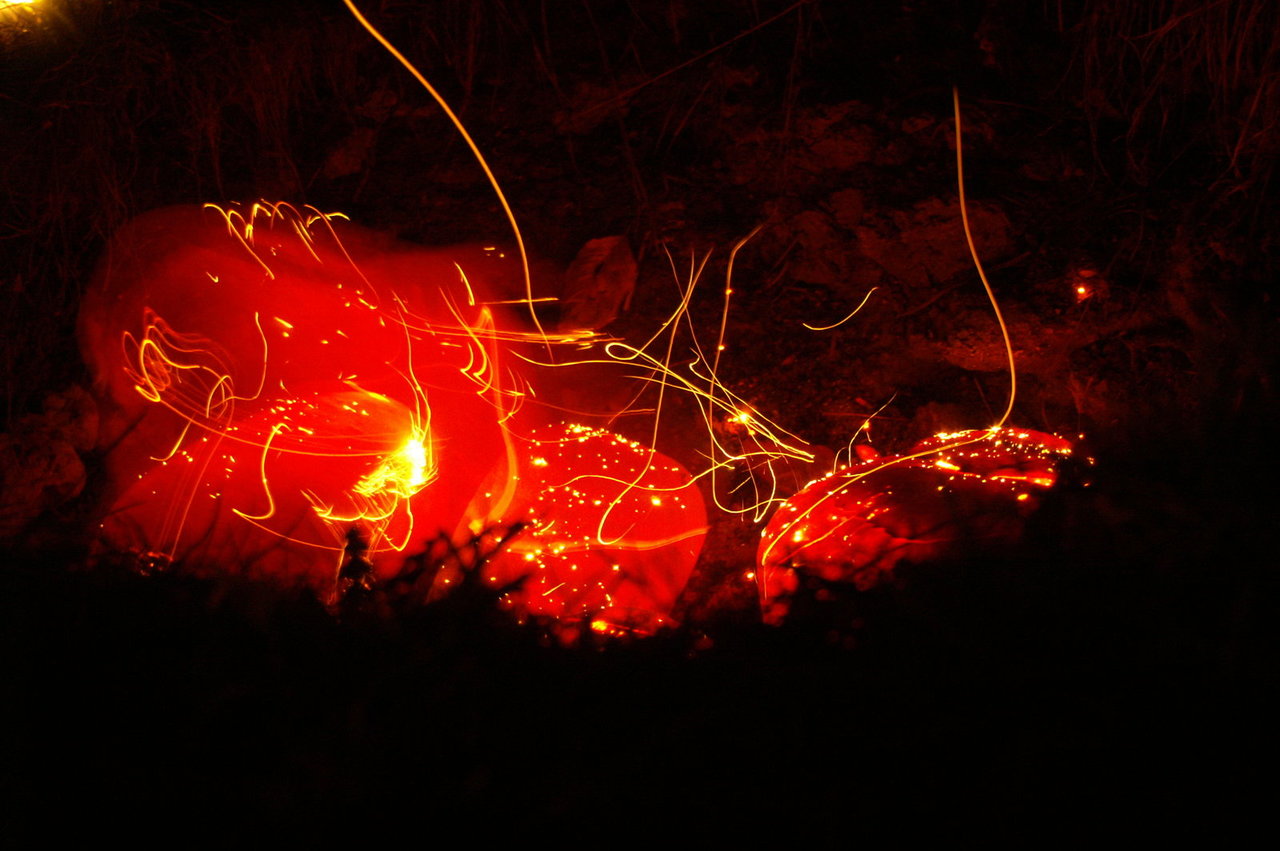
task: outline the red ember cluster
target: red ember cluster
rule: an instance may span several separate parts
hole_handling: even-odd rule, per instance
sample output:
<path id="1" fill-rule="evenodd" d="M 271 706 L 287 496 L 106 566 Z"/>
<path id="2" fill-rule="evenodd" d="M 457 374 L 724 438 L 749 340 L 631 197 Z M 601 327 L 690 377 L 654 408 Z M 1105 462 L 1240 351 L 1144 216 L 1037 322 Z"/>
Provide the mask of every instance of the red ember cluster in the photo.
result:
<path id="1" fill-rule="evenodd" d="M 1020 538 L 1025 518 L 1037 507 L 1040 495 L 1056 483 L 1060 462 L 1074 452 L 1071 443 L 1054 435 L 1024 429 L 1004 428 L 939 434 L 915 445 L 905 455 L 871 458 L 836 471 L 806 486 L 778 509 L 762 534 L 757 575 L 765 618 L 775 623 L 786 617 L 791 597 L 806 577 L 868 589 L 885 581 L 901 563 L 921 563 L 971 551 L 1003 548 Z"/>
<path id="2" fill-rule="evenodd" d="M 102 439 L 112 491 L 99 535 L 103 548 L 133 553 L 146 564 L 178 562 L 197 570 L 239 570 L 270 581 L 305 584 L 330 597 L 353 539 L 378 578 L 393 576 L 433 535 L 463 542 L 499 525 L 522 530 L 484 569 L 492 585 L 509 588 L 504 601 L 519 613 L 653 625 L 665 622 L 696 560 L 706 528 L 702 499 L 688 472 L 654 450 L 599 429 L 567 422 L 535 398 L 518 353 L 590 342 L 592 331 L 543 334 L 528 317 L 529 301 L 498 286 L 490 252 L 477 245 L 429 250 L 400 243 L 311 209 L 257 203 L 249 207 L 169 208 L 138 218 L 114 239 L 81 313 L 80 339 L 107 413 Z M 549 383 L 583 381 L 582 375 L 568 371 Z M 444 588 L 453 580 L 444 570 L 436 580 Z M 555 395 L 540 378 L 538 395 Z"/>

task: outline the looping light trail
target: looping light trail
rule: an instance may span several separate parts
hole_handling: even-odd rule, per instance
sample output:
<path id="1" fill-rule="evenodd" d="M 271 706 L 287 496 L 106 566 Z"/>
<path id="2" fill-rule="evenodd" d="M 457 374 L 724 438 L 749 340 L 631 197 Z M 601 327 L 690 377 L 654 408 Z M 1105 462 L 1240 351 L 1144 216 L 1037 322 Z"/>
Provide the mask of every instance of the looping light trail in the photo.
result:
<path id="1" fill-rule="evenodd" d="M 540 401 L 584 376 L 559 358 L 538 372 L 531 348 L 611 346 L 589 331 L 550 335 L 523 327 L 497 294 L 502 282 L 478 280 L 457 251 L 385 249 L 385 241 L 311 208 L 263 203 L 160 211 L 137 220 L 116 237 L 111 265 L 82 310 L 82 345 L 105 396 L 128 424 L 108 459 L 119 494 L 102 527 L 108 545 L 214 570 L 238 564 L 256 575 L 333 590 L 354 533 L 374 568 L 390 576 L 431 533 L 462 541 L 496 527 L 518 529 L 510 545 L 486 562 L 509 581 L 531 571 L 542 578 L 507 599 L 518 612 L 581 619 L 619 608 L 618 618 L 666 618 L 697 557 L 707 523 L 694 477 L 662 453 L 599 428 L 557 423 L 555 408 Z M 663 362 L 635 351 L 648 370 L 662 372 Z"/>

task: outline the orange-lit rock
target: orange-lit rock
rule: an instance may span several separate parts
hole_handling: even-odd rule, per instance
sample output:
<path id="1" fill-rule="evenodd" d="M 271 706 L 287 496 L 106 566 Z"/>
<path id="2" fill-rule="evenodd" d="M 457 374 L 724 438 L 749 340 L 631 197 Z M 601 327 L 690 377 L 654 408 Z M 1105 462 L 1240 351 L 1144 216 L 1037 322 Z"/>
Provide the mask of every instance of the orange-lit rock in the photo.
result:
<path id="1" fill-rule="evenodd" d="M 458 540 L 496 525 L 524 524 L 524 530 L 490 568 L 504 584 L 526 570 L 539 571 L 510 603 L 521 610 L 564 617 L 615 606 L 666 616 L 696 559 L 704 524 L 702 504 L 686 473 L 661 455 L 594 431 L 582 441 L 530 395 L 555 397 L 553 384 L 579 381 L 579 375 L 541 375 L 532 389 L 518 353 L 580 342 L 588 333 L 536 334 L 519 286 L 510 284 L 512 267 L 477 245 L 431 250 L 410 246 L 313 211 L 278 205 L 228 208 L 172 208 L 141 216 L 117 235 L 82 306 L 79 340 L 104 409 L 103 441 L 111 494 L 102 520 L 102 546 L 204 570 L 241 570 L 273 581 L 302 582 L 328 594 L 355 528 L 379 576 L 394 574 L 407 556 L 439 534 Z M 538 597 L 564 569 L 588 579 Z M 628 469 L 624 488 L 603 466 Z M 567 541 L 581 552 L 570 564 L 560 547 Z M 658 493 L 679 496 L 661 504 L 650 501 Z"/>
<path id="2" fill-rule="evenodd" d="M 805 576 L 851 585 L 861 590 L 872 588 L 890 576 L 901 563 L 917 563 L 969 552 L 997 549 L 1016 541 L 1022 533 L 1025 517 L 1037 507 L 1040 493 L 1056 484 L 1058 464 L 1072 453 L 1071 443 L 1057 436 L 1023 429 L 1004 428 L 998 431 L 979 430 L 937 435 L 916 445 L 905 455 L 867 459 L 809 484 L 780 507 L 763 532 L 757 576 L 766 619 L 775 622 L 786 616 L 788 599 Z"/>

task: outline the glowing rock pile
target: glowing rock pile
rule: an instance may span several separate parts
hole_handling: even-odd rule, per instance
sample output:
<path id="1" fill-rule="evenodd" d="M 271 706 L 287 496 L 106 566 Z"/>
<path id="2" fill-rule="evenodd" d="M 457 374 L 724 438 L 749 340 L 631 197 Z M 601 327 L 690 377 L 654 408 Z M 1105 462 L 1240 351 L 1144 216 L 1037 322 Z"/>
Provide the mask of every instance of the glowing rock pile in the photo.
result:
<path id="1" fill-rule="evenodd" d="M 888 579 L 900 564 L 930 561 L 975 551 L 1007 546 L 1020 538 L 1025 518 L 1037 507 L 1041 493 L 1056 484 L 1058 465 L 1073 452 L 1071 443 L 1057 436 L 1028 430 L 1007 428 L 942 434 L 916 444 L 903 456 L 872 458 L 837 471 L 810 484 L 782 504 L 763 532 L 757 575 L 766 620 L 777 622 L 786 616 L 791 596 L 805 578 L 848 584 L 865 591 Z"/>
<path id="2" fill-rule="evenodd" d="M 519 294 L 501 291 L 492 250 L 463 246 L 436 252 L 400 243 L 308 209 L 259 204 L 241 208 L 172 208 L 140 217 L 118 234 L 82 307 L 79 339 L 107 414 L 102 440 L 112 492 L 101 528 L 102 546 L 157 563 L 180 562 L 193 569 L 231 571 L 331 592 L 354 533 L 378 577 L 394 575 L 414 550 L 439 533 L 458 541 L 500 525 L 524 530 L 486 567 L 488 580 L 501 587 L 527 575 L 525 586 L 507 595 L 516 611 L 579 619 L 615 609 L 627 622 L 662 623 L 694 565 L 705 529 L 705 509 L 688 473 L 655 451 L 601 431 L 557 423 L 533 397 L 517 352 L 585 342 L 590 331 L 547 336 L 533 331 Z"/>

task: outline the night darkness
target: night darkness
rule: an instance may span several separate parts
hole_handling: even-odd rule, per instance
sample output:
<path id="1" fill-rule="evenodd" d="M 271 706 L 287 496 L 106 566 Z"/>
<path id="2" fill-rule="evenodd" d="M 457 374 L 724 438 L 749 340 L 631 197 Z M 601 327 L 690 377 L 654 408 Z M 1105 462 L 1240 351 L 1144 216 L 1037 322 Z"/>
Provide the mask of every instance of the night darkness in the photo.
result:
<path id="1" fill-rule="evenodd" d="M 311 591 L 178 565 L 155 573 L 94 550 L 92 532 L 109 498 L 90 375 L 76 341 L 76 315 L 110 235 L 133 217 L 165 205 L 279 199 L 345 213 L 361 225 L 422 246 L 512 241 L 501 207 L 469 151 L 426 92 L 334 2 L 42 0 L 20 9 L 0 0 L 0 358 L 1 680 L 0 813 L 15 827 L 52 805 L 60 823 L 103 812 L 118 829 L 157 829 L 154 812 L 183 819 L 192 839 L 239 830 L 242 815 L 268 815 L 297 836 L 371 838 L 400 823 L 432 843 L 453 829 L 584 842 L 761 840 L 850 845 L 870 831 L 961 830 L 1028 838 L 1119 823 L 1145 831 L 1231 828 L 1274 809 L 1274 789 L 1252 782 L 1275 755 L 1276 536 L 1268 457 L 1274 451 L 1280 11 L 1267 0 L 846 1 L 830 0 L 444 0 L 361 5 L 458 112 L 507 192 L 539 274 L 556 283 L 589 239 L 624 236 L 639 263 L 633 297 L 592 319 L 624 340 L 651 336 L 681 297 L 674 275 L 711 252 L 689 324 L 714 338 L 730 248 L 759 226 L 736 259 L 721 381 L 753 407 L 807 441 L 827 467 L 872 413 L 871 443 L 891 455 L 930 435 L 994 422 L 1010 389 L 1004 347 L 959 228 L 951 89 L 958 86 L 964 115 L 965 176 L 974 236 L 1014 341 L 1019 387 L 1011 424 L 1076 437 L 1097 464 L 1068 468 L 1015 543 L 902 566 L 870 591 L 839 583 L 800 588 L 785 624 L 765 627 L 750 583 L 760 528 L 715 511 L 701 559 L 673 612 L 682 627 L 647 638 L 557 640 L 547 624 L 517 625 L 477 580 L 428 605 L 410 582 L 379 589 L 375 604 L 328 608 Z M 675 408 L 657 448 L 691 468 L 700 463 L 692 413 Z M 874 286 L 867 308 L 838 329 L 805 331 L 843 317 Z M 648 440 L 644 418 L 622 418 L 612 428 Z M 798 466 L 790 491 L 816 474 Z"/>

